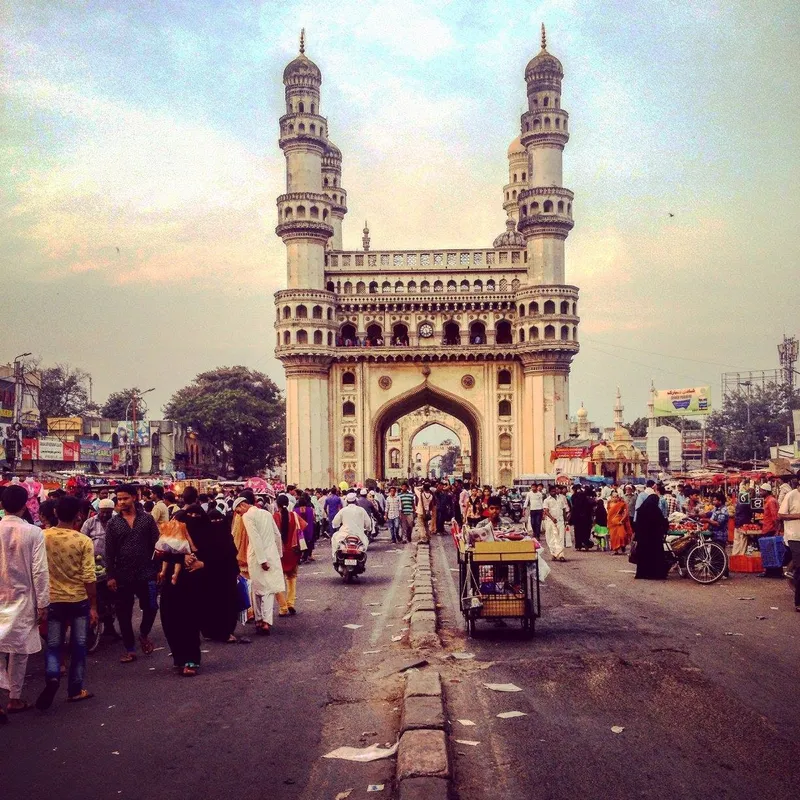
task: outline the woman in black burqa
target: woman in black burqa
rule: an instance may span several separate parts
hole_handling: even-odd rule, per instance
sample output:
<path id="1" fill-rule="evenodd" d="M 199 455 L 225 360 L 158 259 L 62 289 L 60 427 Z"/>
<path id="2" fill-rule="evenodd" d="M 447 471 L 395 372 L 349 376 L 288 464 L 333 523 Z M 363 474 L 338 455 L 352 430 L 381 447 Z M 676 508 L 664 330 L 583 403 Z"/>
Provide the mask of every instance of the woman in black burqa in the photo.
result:
<path id="1" fill-rule="evenodd" d="M 231 519 L 221 513 L 213 506 L 209 506 L 208 522 L 204 529 L 205 539 L 202 543 L 206 557 L 206 562 L 204 580 L 205 584 L 201 612 L 201 626 L 203 635 L 215 641 L 233 643 L 237 641 L 234 632 L 238 621 L 239 611 L 238 580 L 239 570 L 236 547 L 231 534 Z"/>
<path id="2" fill-rule="evenodd" d="M 669 525 L 659 506 L 659 497 L 654 493 L 648 496 L 636 512 L 636 519 L 634 523 L 636 550 L 636 579 L 666 579 L 669 568 L 665 555 L 664 546 L 665 536 L 668 530 Z"/>

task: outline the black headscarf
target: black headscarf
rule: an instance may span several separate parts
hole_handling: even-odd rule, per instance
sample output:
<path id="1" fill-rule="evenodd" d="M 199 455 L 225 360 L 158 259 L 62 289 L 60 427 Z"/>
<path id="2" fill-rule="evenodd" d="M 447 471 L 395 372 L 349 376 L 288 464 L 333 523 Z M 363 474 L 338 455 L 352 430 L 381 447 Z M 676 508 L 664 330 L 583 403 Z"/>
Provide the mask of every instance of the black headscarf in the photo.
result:
<path id="1" fill-rule="evenodd" d="M 280 494 L 276 499 L 276 503 L 280 514 L 280 524 L 279 526 L 284 547 L 288 546 L 289 542 L 290 524 L 290 518 L 288 510 L 289 501 L 288 496 L 284 494 Z"/>

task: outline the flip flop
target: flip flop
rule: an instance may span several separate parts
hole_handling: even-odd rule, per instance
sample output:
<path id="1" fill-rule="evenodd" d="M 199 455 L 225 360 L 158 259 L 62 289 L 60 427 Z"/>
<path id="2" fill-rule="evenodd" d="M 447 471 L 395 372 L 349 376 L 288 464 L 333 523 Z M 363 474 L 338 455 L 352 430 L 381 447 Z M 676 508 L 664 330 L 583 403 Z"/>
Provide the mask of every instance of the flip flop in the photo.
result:
<path id="1" fill-rule="evenodd" d="M 60 685 L 60 681 L 52 679 L 47 681 L 45 688 L 38 697 L 35 704 L 38 710 L 47 710 L 51 705 Z"/>
<path id="2" fill-rule="evenodd" d="M 154 646 L 152 642 L 148 639 L 140 636 L 139 640 L 142 651 L 145 655 L 151 655 L 154 651 Z"/>
<path id="3" fill-rule="evenodd" d="M 120 659 L 120 663 L 130 663 L 134 662 L 137 658 L 136 654 L 128 652 Z"/>
<path id="4" fill-rule="evenodd" d="M 190 665 L 186 664 L 183 669 L 182 674 L 183 677 L 195 677 L 197 674 L 197 669 L 194 665 Z"/>
<path id="5" fill-rule="evenodd" d="M 76 703 L 77 702 L 81 702 L 90 699 L 94 697 L 93 693 L 92 693 L 85 689 L 82 689 L 79 695 L 72 697 L 67 698 L 68 702 Z"/>
<path id="6" fill-rule="evenodd" d="M 23 700 L 23 705 L 19 707 L 15 707 L 7 706 L 6 711 L 9 714 L 16 714 L 25 712 L 33 709 L 34 706 Z"/>
<path id="7" fill-rule="evenodd" d="M 237 643 L 239 644 L 243 644 L 247 645 L 252 643 L 252 640 L 248 637 L 244 636 L 242 636 L 238 638 Z"/>

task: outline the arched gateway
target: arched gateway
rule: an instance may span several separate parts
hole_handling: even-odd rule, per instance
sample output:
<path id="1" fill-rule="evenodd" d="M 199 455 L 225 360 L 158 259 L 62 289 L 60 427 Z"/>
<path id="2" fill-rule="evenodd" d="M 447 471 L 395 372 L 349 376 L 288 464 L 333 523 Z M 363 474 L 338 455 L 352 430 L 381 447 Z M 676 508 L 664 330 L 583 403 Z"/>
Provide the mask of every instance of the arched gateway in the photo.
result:
<path id="1" fill-rule="evenodd" d="M 562 186 L 562 151 L 568 139 L 568 113 L 561 108 L 562 64 L 547 51 L 543 33 L 542 48 L 524 69 L 529 109 L 521 117 L 520 134 L 508 149 L 509 183 L 502 189 L 506 228 L 489 248 L 371 251 L 368 227 L 364 227 L 361 250 L 344 250 L 341 225 L 347 210 L 347 194 L 341 184 L 342 152 L 329 140 L 327 119 L 320 115 L 321 70 L 301 52 L 284 70 L 286 112 L 280 121 L 280 145 L 287 160 L 287 191 L 278 198 L 278 234 L 287 245 L 287 288 L 276 293 L 277 356 L 286 367 L 287 480 L 309 487 L 386 475 L 386 433 L 398 419 L 426 406 L 453 416 L 470 434 L 470 477 L 489 483 L 508 483 L 513 474 L 549 472 L 551 451 L 568 435 L 568 376 L 572 358 L 578 351 L 578 288 L 565 283 L 564 242 L 572 226 L 573 193 Z M 397 465 L 403 460 L 400 446 L 389 452 Z"/>

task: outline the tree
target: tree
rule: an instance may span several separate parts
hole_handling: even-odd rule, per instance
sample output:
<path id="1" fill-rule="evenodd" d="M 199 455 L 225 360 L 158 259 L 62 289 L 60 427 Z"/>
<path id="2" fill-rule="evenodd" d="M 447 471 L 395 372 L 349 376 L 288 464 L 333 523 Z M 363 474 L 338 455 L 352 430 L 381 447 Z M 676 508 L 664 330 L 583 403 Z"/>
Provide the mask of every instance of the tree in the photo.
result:
<path id="1" fill-rule="evenodd" d="M 223 472 L 231 466 L 237 475 L 250 475 L 266 466 L 273 466 L 285 458 L 285 407 L 282 393 L 270 378 L 262 373 L 242 366 L 220 368 L 199 374 L 190 385 L 175 393 L 164 409 L 166 418 L 193 428 L 217 450 Z"/>
<path id="2" fill-rule="evenodd" d="M 742 391 L 726 396 L 723 407 L 709 415 L 707 429 L 709 437 L 716 442 L 727 459 L 746 461 L 753 459 L 769 459 L 769 447 L 786 441 L 787 429 L 792 423 L 791 409 L 800 407 L 800 392 L 792 391 L 785 385 L 768 384 L 764 387 L 750 387 L 747 393 Z"/>
<path id="3" fill-rule="evenodd" d="M 134 394 L 139 395 L 141 391 L 136 387 L 125 389 L 111 393 L 105 403 L 100 409 L 101 416 L 110 420 L 121 421 L 126 419 L 126 412 L 130 413 L 129 409 L 129 405 Z M 143 400 L 139 400 L 137 404 L 137 418 L 143 418 L 146 416 L 147 408 Z"/>
<path id="4" fill-rule="evenodd" d="M 456 461 L 461 453 L 461 449 L 459 445 L 450 440 L 446 440 L 441 443 L 448 447 L 447 451 L 442 455 L 440 463 L 441 475 L 450 475 L 454 474 Z"/>
<path id="5" fill-rule="evenodd" d="M 81 369 L 71 367 L 65 364 L 58 365 L 41 370 L 41 387 L 39 393 L 39 410 L 43 425 L 48 418 L 60 417 L 81 416 L 97 412 L 97 405 L 90 401 L 86 387 L 90 377 L 88 373 Z"/>

